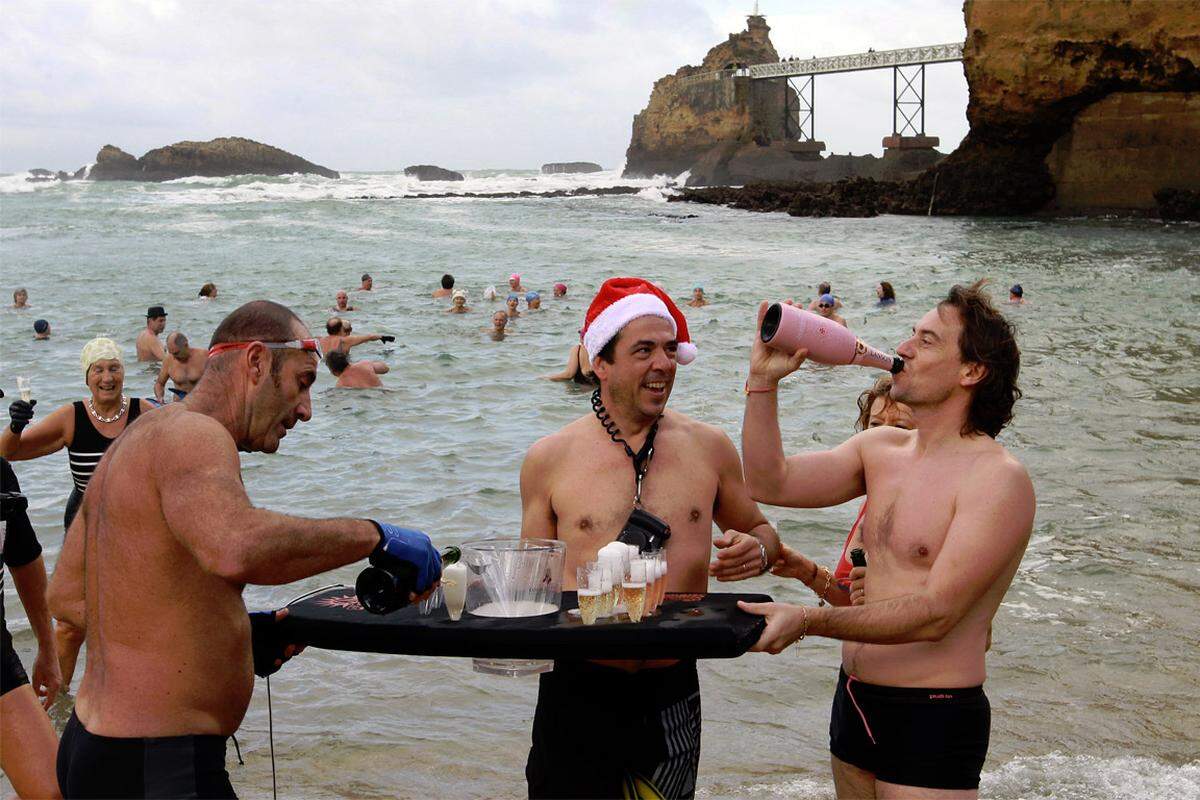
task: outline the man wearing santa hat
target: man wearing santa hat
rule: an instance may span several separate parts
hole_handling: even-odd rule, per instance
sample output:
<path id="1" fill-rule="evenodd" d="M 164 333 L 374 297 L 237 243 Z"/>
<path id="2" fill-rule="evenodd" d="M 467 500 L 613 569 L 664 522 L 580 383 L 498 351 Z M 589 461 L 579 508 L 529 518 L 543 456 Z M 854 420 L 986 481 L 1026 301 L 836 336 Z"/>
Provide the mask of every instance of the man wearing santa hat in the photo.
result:
<path id="1" fill-rule="evenodd" d="M 593 411 L 532 445 L 521 468 L 522 537 L 561 539 L 567 544 L 564 589 L 575 589 L 576 568 L 595 559 L 600 548 L 648 518 L 669 527 L 667 592 L 706 593 L 710 576 L 725 582 L 761 575 L 778 556 L 779 538 L 746 490 L 739 453 L 723 431 L 666 409 L 678 365 L 692 362 L 698 356 L 682 313 L 662 290 L 642 278 L 612 278 L 604 283 L 587 311 L 581 337 L 599 384 L 592 397 Z M 553 671 L 542 675 L 526 774 L 530 797 L 621 797 L 632 786 L 654 789 L 663 797 L 686 798 L 694 795 L 700 748 L 700 695 L 695 660 L 597 662 L 558 660 Z M 714 522 L 724 533 L 713 539 Z"/>

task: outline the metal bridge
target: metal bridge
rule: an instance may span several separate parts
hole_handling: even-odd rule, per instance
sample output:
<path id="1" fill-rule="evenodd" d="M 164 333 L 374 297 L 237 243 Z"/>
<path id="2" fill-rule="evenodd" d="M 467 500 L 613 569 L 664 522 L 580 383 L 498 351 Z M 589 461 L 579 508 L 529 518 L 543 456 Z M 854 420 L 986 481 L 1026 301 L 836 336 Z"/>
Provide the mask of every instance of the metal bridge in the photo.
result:
<path id="1" fill-rule="evenodd" d="M 925 70 L 927 64 L 955 62 L 963 60 L 963 43 L 951 43 L 833 56 L 804 59 L 789 58 L 776 62 L 747 65 L 732 65 L 727 69 L 690 75 L 679 82 L 681 86 L 738 78 L 754 80 L 786 79 L 796 95 L 797 105 L 789 100 L 785 114 L 796 120 L 801 142 L 815 142 L 815 77 L 821 75 L 890 68 L 893 72 L 893 133 L 884 142 L 885 147 L 898 146 L 932 146 L 938 144 L 935 138 L 925 136 L 924 122 Z"/>

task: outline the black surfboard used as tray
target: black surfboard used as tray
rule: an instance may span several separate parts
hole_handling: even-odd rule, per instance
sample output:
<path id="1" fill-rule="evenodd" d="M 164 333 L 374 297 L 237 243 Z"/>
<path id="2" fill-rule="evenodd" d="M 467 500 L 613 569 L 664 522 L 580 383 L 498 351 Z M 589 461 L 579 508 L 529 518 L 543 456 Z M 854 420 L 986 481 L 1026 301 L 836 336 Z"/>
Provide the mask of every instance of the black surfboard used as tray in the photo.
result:
<path id="1" fill-rule="evenodd" d="M 451 621 L 444 606 L 422 616 L 414 605 L 383 616 L 369 613 L 359 604 L 353 587 L 337 585 L 290 603 L 288 616 L 281 622 L 281 633 L 289 641 L 323 649 L 428 656 L 540 659 L 571 658 L 616 659 L 733 658 L 744 654 L 759 638 L 766 620 L 739 610 L 736 601 L 771 602 L 768 595 L 723 593 L 695 594 L 668 594 L 655 616 L 633 623 L 623 616 L 618 620 L 600 620 L 588 627 L 567 611 L 577 607 L 575 592 L 563 592 L 560 612 L 536 617 L 512 618 L 478 617 L 464 611 L 459 621 Z"/>

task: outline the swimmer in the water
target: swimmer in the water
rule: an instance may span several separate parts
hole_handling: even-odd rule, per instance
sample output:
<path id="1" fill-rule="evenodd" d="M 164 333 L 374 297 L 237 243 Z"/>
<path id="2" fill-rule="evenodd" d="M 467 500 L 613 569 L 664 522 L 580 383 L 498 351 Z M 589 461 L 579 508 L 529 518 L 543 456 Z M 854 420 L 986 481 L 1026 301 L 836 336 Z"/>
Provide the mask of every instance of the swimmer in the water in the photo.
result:
<path id="1" fill-rule="evenodd" d="M 504 338 L 506 334 L 506 328 L 509 317 L 505 311 L 496 311 L 492 317 L 492 327 L 486 330 L 491 334 L 493 339 L 498 341 Z"/>
<path id="2" fill-rule="evenodd" d="M 356 289 L 359 291 L 372 291 L 373 287 L 373 279 L 370 274 L 364 273 L 361 277 L 361 281 L 360 286 Z"/>
<path id="3" fill-rule="evenodd" d="M 566 296 L 567 292 L 567 287 L 565 283 L 560 282 L 553 285 L 553 296 L 556 298 L 560 298 Z"/>
<path id="4" fill-rule="evenodd" d="M 465 291 L 460 289 L 454 292 L 452 298 L 452 303 L 451 307 L 447 309 L 447 313 L 462 314 L 467 313 L 471 310 L 467 303 L 467 295 Z"/>
<path id="5" fill-rule="evenodd" d="M 521 283 L 521 274 L 517 273 L 512 273 L 508 279 L 508 284 L 510 291 L 514 293 L 523 294 L 526 290 Z"/>
<path id="6" fill-rule="evenodd" d="M 511 318 L 516 318 L 521 316 L 521 312 L 518 310 L 519 298 L 519 294 L 516 292 L 511 292 L 507 297 L 506 303 L 507 307 L 507 315 Z"/>
<path id="7" fill-rule="evenodd" d="M 337 379 L 336 388 L 374 388 L 384 386 L 378 376 L 390 371 L 389 365 L 382 361 L 366 361 L 350 362 L 347 353 L 340 350 L 334 350 L 326 355 L 325 361 L 329 370 Z"/>
<path id="8" fill-rule="evenodd" d="M 218 290 L 216 284 L 212 282 L 208 282 L 203 285 L 199 291 L 198 296 L 200 299 L 207 300 L 215 299 L 218 295 Z"/>
<path id="9" fill-rule="evenodd" d="M 837 296 L 832 293 L 831 285 L 827 282 L 819 283 L 817 295 L 808 305 L 808 310 L 815 313 L 818 309 L 822 296 L 828 294 L 834 297 L 834 307 L 835 311 L 843 306 L 842 302 Z"/>
<path id="10" fill-rule="evenodd" d="M 497 298 L 497 293 L 494 286 L 488 286 L 483 291 L 482 295 L 484 300 L 494 302 Z"/>
<path id="11" fill-rule="evenodd" d="M 345 290 L 339 290 L 335 297 L 335 306 L 332 310 L 339 313 L 358 310 L 357 307 L 349 305 L 348 294 Z"/>
<path id="12" fill-rule="evenodd" d="M 202 348 L 190 347 L 187 337 L 181 332 L 175 332 L 167 336 L 167 352 L 154 385 L 154 398 L 163 404 L 168 378 L 175 384 L 170 390 L 177 400 L 182 400 L 201 378 L 204 372 L 207 361 L 207 351 Z"/>
<path id="13" fill-rule="evenodd" d="M 158 337 L 165 328 L 167 314 L 162 306 L 152 306 L 147 309 L 146 326 L 139 334 L 136 341 L 137 360 L 141 362 L 152 361 L 161 361 L 165 355 L 163 346 Z"/>
<path id="14" fill-rule="evenodd" d="M 1025 300 L 1023 296 L 1023 287 L 1019 284 L 1014 284 L 1010 289 L 1010 294 L 1007 302 L 1008 304 L 1019 305 L 1025 304 Z"/>
<path id="15" fill-rule="evenodd" d="M 441 284 L 439 289 L 434 290 L 432 297 L 436 299 L 441 298 L 448 297 L 452 295 L 455 280 L 453 276 L 449 274 L 444 274 L 441 278 Z"/>
<path id="16" fill-rule="evenodd" d="M 890 282 L 882 281 L 876 286 L 876 291 L 878 299 L 877 306 L 884 307 L 896 304 L 896 297 L 894 288 Z"/>
<path id="17" fill-rule="evenodd" d="M 369 341 L 394 342 L 395 336 L 379 334 L 370 334 L 352 335 L 352 326 L 350 322 L 335 316 L 328 319 L 326 325 L 327 335 L 322 337 L 320 341 L 322 352 L 327 354 L 336 350 L 347 352 L 353 347 Z"/>
<path id="18" fill-rule="evenodd" d="M 689 306 L 695 308 L 703 307 L 709 304 L 709 302 L 706 297 L 702 286 L 695 286 L 691 300 L 686 304 Z"/>
<path id="19" fill-rule="evenodd" d="M 845 319 L 836 313 L 836 299 L 832 295 L 827 293 L 818 298 L 819 300 L 816 311 L 820 315 L 836 322 L 844 327 L 848 327 Z"/>
<path id="20" fill-rule="evenodd" d="M 13 309 L 21 309 L 21 310 L 29 308 L 28 302 L 28 291 L 24 288 L 19 288 L 13 292 Z"/>
<path id="21" fill-rule="evenodd" d="M 525 294 L 525 299 L 527 303 L 527 310 L 532 311 L 539 310 L 541 301 L 540 294 L 536 291 L 530 291 Z"/>
<path id="22" fill-rule="evenodd" d="M 582 344 L 576 344 L 571 347 L 566 365 L 562 372 L 545 377 L 549 380 L 559 382 L 573 381 L 581 385 L 594 385 L 595 381 L 589 357 L 586 350 Z"/>
<path id="23" fill-rule="evenodd" d="M 51 336 L 51 327 L 47 320 L 43 319 L 39 319 L 34 322 L 34 340 L 48 340 Z"/>

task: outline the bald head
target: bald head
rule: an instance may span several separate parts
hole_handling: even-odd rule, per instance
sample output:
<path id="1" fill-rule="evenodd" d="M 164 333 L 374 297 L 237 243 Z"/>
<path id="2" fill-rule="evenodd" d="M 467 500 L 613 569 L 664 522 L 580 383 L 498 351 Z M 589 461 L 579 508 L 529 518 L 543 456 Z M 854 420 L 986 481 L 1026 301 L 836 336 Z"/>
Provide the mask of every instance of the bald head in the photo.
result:
<path id="1" fill-rule="evenodd" d="M 217 327 L 210 341 L 209 349 L 219 344 L 254 341 L 280 343 L 309 337 L 308 330 L 300 318 L 286 306 L 272 301 L 258 300 L 246 303 L 229 314 Z M 209 368 L 220 368 L 225 356 L 237 351 L 230 351 L 209 360 Z M 276 373 L 283 359 L 275 358 L 272 364 L 272 371 Z"/>
<path id="2" fill-rule="evenodd" d="M 190 352 L 189 341 L 184 333 L 178 331 L 168 335 L 166 342 L 166 346 L 169 353 L 174 357 L 178 359 L 182 357 L 185 361 Z"/>

